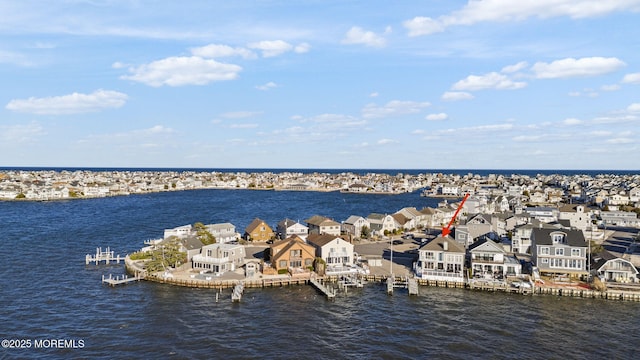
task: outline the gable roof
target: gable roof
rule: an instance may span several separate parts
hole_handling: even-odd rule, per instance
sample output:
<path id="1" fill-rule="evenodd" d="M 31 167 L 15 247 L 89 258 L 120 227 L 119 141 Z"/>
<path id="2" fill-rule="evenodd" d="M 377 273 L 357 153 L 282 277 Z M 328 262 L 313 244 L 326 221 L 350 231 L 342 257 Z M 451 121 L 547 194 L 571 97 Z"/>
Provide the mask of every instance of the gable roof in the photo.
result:
<path id="1" fill-rule="evenodd" d="M 342 239 L 338 236 L 337 236 L 329 234 L 310 234 L 307 239 L 308 243 L 315 245 L 319 247 L 322 247 L 328 243 L 336 239 Z"/>
<path id="2" fill-rule="evenodd" d="M 480 250 L 498 252 L 502 253 L 506 253 L 506 252 L 503 247 L 492 240 L 485 238 L 484 239 L 477 241 L 472 244 L 468 248 L 470 252 L 475 250 L 482 251 Z"/>
<path id="3" fill-rule="evenodd" d="M 318 227 L 323 226 L 331 226 L 338 225 L 340 224 L 331 219 L 330 218 L 318 215 L 315 215 L 310 218 L 305 220 L 306 224 L 313 225 Z"/>
<path id="4" fill-rule="evenodd" d="M 245 231 L 248 233 L 250 233 L 257 229 L 258 227 L 262 225 L 266 226 L 270 231 L 271 229 L 268 224 L 261 219 L 257 218 L 255 218 L 247 227 Z"/>
<path id="5" fill-rule="evenodd" d="M 461 247 L 459 243 L 448 236 L 444 237 L 442 236 L 438 236 L 427 243 L 420 248 L 421 250 L 436 251 L 441 251 L 461 253 L 465 253 L 465 249 Z M 444 243 L 447 243 L 447 250 L 444 250 Z"/>
<path id="6" fill-rule="evenodd" d="M 355 215 L 351 215 L 343 222 L 346 224 L 355 224 L 358 220 L 363 219 L 364 219 L 363 217 Z"/>
<path id="7" fill-rule="evenodd" d="M 315 257 L 315 250 L 312 245 L 307 244 L 301 238 L 296 235 L 294 235 L 286 239 L 272 244 L 271 249 L 272 254 L 273 250 L 280 248 L 280 250 L 272 257 L 272 261 L 276 260 L 287 254 L 287 251 L 295 247 L 299 247 L 301 249 L 306 253 L 308 257 Z"/>

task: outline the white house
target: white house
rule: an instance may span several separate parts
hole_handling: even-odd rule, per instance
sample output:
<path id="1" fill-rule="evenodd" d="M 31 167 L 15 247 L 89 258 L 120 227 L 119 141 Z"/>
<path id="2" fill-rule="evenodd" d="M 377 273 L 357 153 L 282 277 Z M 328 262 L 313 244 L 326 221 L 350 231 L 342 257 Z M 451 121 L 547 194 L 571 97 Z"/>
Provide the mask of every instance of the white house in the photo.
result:
<path id="1" fill-rule="evenodd" d="M 241 236 L 237 231 L 236 233 L 236 228 L 233 224 L 229 223 L 220 223 L 216 224 L 205 225 L 206 230 L 210 232 L 215 238 L 217 243 L 227 243 L 239 240 Z"/>
<path id="2" fill-rule="evenodd" d="M 164 239 L 166 239 L 172 236 L 175 236 L 179 238 L 183 238 L 188 236 L 192 234 L 192 226 L 193 225 L 189 224 L 170 229 L 165 229 L 164 232 Z"/>
<path id="3" fill-rule="evenodd" d="M 285 239 L 295 235 L 299 237 L 305 241 L 309 233 L 309 228 L 306 226 L 296 221 L 287 218 L 279 222 L 276 227 L 277 235 L 280 239 Z"/>
<path id="4" fill-rule="evenodd" d="M 354 245 L 337 236 L 328 234 L 310 234 L 306 241 L 316 249 L 316 255 L 324 260 L 327 266 L 327 270 L 334 268 L 338 268 L 352 265 L 354 262 Z"/>
<path id="5" fill-rule="evenodd" d="M 243 245 L 229 244 L 214 243 L 216 244 L 206 245 L 201 248 L 200 254 L 194 255 L 192 261 L 193 269 L 201 271 L 205 273 L 210 273 L 217 276 L 229 271 L 233 271 L 243 265 L 245 256 L 245 249 Z"/>
<path id="6" fill-rule="evenodd" d="M 464 282 L 464 273 L 465 249 L 453 239 L 448 236 L 445 237 L 439 236 L 424 245 L 418 250 L 419 256 L 418 261 L 414 264 L 414 269 L 416 276 L 422 279 L 435 281 Z"/>

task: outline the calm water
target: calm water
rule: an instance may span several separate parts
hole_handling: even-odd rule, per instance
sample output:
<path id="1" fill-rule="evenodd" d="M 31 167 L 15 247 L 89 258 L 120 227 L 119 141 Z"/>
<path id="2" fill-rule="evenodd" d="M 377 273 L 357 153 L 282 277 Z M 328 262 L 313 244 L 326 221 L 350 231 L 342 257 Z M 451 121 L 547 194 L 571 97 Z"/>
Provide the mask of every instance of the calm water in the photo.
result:
<path id="1" fill-rule="evenodd" d="M 393 196 L 328 193 L 210 190 L 202 190 L 89 200 L 41 203 L 27 202 L 0 202 L 0 339 L 83 339 L 84 347 L 80 349 L 52 350 L 42 349 L 0 349 L 0 358 L 228 358 L 307 359 L 346 358 L 367 359 L 430 358 L 460 359 L 479 358 L 633 359 L 639 357 L 637 335 L 640 330 L 640 304 L 598 300 L 572 299 L 540 296 L 534 297 L 421 287 L 419 297 L 410 297 L 400 290 L 389 297 L 381 285 L 373 285 L 338 296 L 334 302 L 328 302 L 310 287 L 304 286 L 270 289 L 247 289 L 241 303 L 231 304 L 229 291 L 223 292 L 216 303 L 214 290 L 189 289 L 144 282 L 113 288 L 100 284 L 101 274 L 122 273 L 122 265 L 84 267 L 84 255 L 107 245 L 121 255 L 138 249 L 145 239 L 161 237 L 163 229 L 200 221 L 207 223 L 230 221 L 241 230 L 256 216 L 274 224 L 285 217 L 302 220 L 315 214 L 329 216 L 340 221 L 352 214 L 365 215 L 371 212 L 391 213 L 405 206 L 435 206 L 435 199 L 420 198 L 417 193 Z"/>

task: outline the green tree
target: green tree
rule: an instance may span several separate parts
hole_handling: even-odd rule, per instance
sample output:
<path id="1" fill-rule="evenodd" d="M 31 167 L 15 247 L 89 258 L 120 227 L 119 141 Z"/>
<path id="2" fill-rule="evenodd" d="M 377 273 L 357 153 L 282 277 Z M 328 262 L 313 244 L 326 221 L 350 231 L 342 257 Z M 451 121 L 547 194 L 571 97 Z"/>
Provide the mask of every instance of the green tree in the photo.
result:
<path id="1" fill-rule="evenodd" d="M 22 193 L 20 193 L 14 198 L 18 199 L 22 199 L 26 198 L 25 194 L 21 192 Z"/>
<path id="2" fill-rule="evenodd" d="M 147 271 L 152 273 L 154 272 L 163 271 L 169 268 L 177 267 L 185 263 L 187 259 L 187 255 L 185 251 L 181 251 L 182 245 L 179 238 L 175 237 L 172 237 L 151 252 L 150 260 L 145 264 Z"/>
<path id="3" fill-rule="evenodd" d="M 363 238 L 369 238 L 371 234 L 371 231 L 369 227 L 365 225 L 361 228 L 361 232 L 360 236 Z"/>
<path id="4" fill-rule="evenodd" d="M 214 236 L 207 230 L 205 225 L 204 224 L 200 222 L 196 222 L 194 225 L 194 229 L 196 230 L 196 237 L 205 245 L 213 244 L 217 242 Z"/>

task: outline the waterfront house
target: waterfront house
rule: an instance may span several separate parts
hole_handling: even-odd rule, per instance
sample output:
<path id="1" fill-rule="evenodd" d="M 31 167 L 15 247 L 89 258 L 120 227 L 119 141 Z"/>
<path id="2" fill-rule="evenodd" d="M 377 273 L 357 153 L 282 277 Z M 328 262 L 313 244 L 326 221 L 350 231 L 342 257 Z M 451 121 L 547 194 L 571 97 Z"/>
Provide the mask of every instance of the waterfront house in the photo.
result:
<path id="1" fill-rule="evenodd" d="M 295 235 L 306 241 L 309 231 L 308 227 L 300 223 L 290 219 L 286 218 L 278 223 L 276 227 L 277 235 L 280 239 L 285 239 Z"/>
<path id="2" fill-rule="evenodd" d="M 315 248 L 311 245 L 307 244 L 302 238 L 296 235 L 293 235 L 285 239 L 275 242 L 270 247 L 270 261 L 274 269 L 279 273 L 286 272 L 295 273 L 308 272 L 313 265 L 313 262 L 315 258 Z"/>
<path id="3" fill-rule="evenodd" d="M 192 266 L 194 270 L 199 270 L 204 273 L 209 273 L 218 276 L 229 271 L 234 271 L 243 265 L 245 257 L 245 250 L 244 246 L 236 244 L 225 244 L 216 243 L 203 246 L 200 253 L 192 257 Z"/>
<path id="4" fill-rule="evenodd" d="M 305 220 L 309 229 L 309 234 L 328 234 L 338 236 L 340 236 L 341 232 L 341 224 L 329 218 L 319 215 L 315 215 L 310 218 Z"/>
<path id="5" fill-rule="evenodd" d="M 464 275 L 465 249 L 449 236 L 438 236 L 419 248 L 418 252 L 419 256 L 414 268 L 417 277 L 426 280 L 455 282 L 464 283 Z"/>
<path id="6" fill-rule="evenodd" d="M 358 238 L 362 236 L 362 230 L 365 226 L 370 229 L 370 224 L 368 220 L 362 216 L 352 215 L 347 218 L 342 224 L 342 231 L 353 236 Z"/>
<path id="7" fill-rule="evenodd" d="M 163 238 L 166 239 L 173 236 L 180 238 L 183 238 L 189 236 L 193 234 L 193 228 L 191 224 L 187 224 L 187 225 L 180 226 L 172 229 L 165 229 Z"/>
<path id="8" fill-rule="evenodd" d="M 593 262 L 591 267 L 593 275 L 598 276 L 602 281 L 607 282 L 634 283 L 639 282 L 638 275 L 639 273 L 636 267 L 629 261 L 613 254 L 607 251 L 604 251 L 593 258 Z"/>
<path id="9" fill-rule="evenodd" d="M 546 273 L 550 275 L 566 275 L 573 277 L 587 274 L 587 248 L 588 246 L 582 231 L 573 229 L 550 229 L 537 227 L 533 229 L 531 235 L 532 256 L 531 260 L 534 265 L 538 267 L 540 274 Z"/>
<path id="10" fill-rule="evenodd" d="M 315 255 L 323 259 L 327 266 L 327 271 L 338 269 L 352 265 L 354 262 L 354 245 L 343 239 L 337 236 L 329 234 L 310 234 L 307 239 L 308 243 L 315 248 Z"/>
<path id="11" fill-rule="evenodd" d="M 217 243 L 227 243 L 236 241 L 240 239 L 240 234 L 236 230 L 236 226 L 230 223 L 219 223 L 215 224 L 206 225 L 206 230 L 210 232 L 215 238 Z"/>
<path id="12" fill-rule="evenodd" d="M 489 239 L 484 239 L 476 242 L 470 246 L 468 250 L 469 256 L 469 261 L 473 276 L 490 279 L 503 279 L 507 276 L 517 276 L 521 274 L 521 264 L 514 257 L 508 256 L 503 246 Z"/>
<path id="13" fill-rule="evenodd" d="M 244 238 L 248 241 L 267 241 L 273 239 L 275 235 L 273 231 L 269 225 L 263 220 L 256 217 L 245 229 Z"/>

